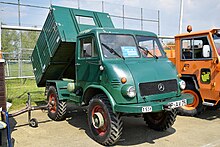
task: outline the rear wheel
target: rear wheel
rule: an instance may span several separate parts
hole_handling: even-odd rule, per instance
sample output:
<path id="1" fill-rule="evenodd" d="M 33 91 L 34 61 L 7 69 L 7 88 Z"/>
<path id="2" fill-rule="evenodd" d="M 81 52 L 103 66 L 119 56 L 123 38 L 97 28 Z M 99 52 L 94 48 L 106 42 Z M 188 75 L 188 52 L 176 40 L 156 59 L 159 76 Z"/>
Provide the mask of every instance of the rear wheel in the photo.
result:
<path id="1" fill-rule="evenodd" d="M 49 118 L 51 118 L 53 120 L 57 121 L 64 120 L 65 118 L 67 103 L 64 101 L 60 101 L 58 98 L 57 92 L 55 87 L 54 86 L 50 86 L 48 92 L 47 97 L 49 105 L 48 110 L 48 114 Z"/>
<path id="2" fill-rule="evenodd" d="M 145 121 L 149 128 L 159 131 L 162 131 L 166 130 L 171 127 L 174 123 L 176 119 L 177 112 L 176 109 L 172 109 L 171 111 L 164 111 L 153 113 L 147 113 L 143 115 Z"/>
<path id="3" fill-rule="evenodd" d="M 202 111 L 203 110 L 202 99 L 198 91 L 198 89 L 197 91 L 194 87 L 190 86 L 186 88 L 183 92 L 184 93 L 188 93 L 192 95 L 193 95 L 194 99 L 193 98 L 193 103 L 192 103 L 188 105 L 177 108 L 178 111 L 180 115 L 193 116 L 200 114 Z"/>
<path id="4" fill-rule="evenodd" d="M 99 143 L 103 145 L 112 145 L 116 143 L 119 140 L 122 133 L 122 129 L 123 125 L 121 118 L 121 116 L 117 113 L 113 113 L 111 105 L 107 97 L 103 94 L 99 94 L 95 96 L 94 96 L 90 102 L 89 104 L 88 113 L 88 122 L 91 133 L 94 139 Z"/>

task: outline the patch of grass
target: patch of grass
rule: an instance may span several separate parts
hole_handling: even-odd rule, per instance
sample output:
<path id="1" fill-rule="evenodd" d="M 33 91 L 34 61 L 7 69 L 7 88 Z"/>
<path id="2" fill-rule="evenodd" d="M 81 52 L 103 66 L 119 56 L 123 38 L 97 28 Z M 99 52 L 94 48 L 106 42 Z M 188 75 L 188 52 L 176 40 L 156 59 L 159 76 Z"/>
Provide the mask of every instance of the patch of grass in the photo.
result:
<path id="1" fill-rule="evenodd" d="M 11 106 L 10 111 L 14 110 L 18 110 L 25 107 L 26 106 L 26 102 L 28 98 L 27 92 L 28 94 L 28 91 L 31 95 L 31 99 L 32 105 L 36 105 L 45 101 L 46 99 L 46 97 L 44 95 L 45 88 L 38 88 L 34 79 L 13 79 L 9 80 L 6 80 L 6 97 L 8 102 L 12 103 L 12 108 Z"/>

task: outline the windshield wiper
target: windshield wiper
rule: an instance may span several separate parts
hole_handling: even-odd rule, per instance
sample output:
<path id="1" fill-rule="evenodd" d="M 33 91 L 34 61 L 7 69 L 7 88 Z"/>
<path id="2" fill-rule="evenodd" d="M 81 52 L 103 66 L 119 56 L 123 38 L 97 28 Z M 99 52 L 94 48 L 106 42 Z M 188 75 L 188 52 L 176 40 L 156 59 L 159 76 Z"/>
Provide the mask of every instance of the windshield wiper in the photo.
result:
<path id="1" fill-rule="evenodd" d="M 157 56 L 152 54 L 150 51 L 145 48 L 141 46 L 138 46 L 144 53 L 147 57 L 147 54 L 149 54 L 155 58 L 155 59 L 159 59 L 158 58 Z"/>
<path id="2" fill-rule="evenodd" d="M 111 48 L 107 45 L 103 43 L 100 43 L 111 53 L 113 53 L 119 57 L 125 60 L 125 58 L 121 55 L 118 53 L 117 54 L 117 50 L 116 52 L 113 48 Z"/>

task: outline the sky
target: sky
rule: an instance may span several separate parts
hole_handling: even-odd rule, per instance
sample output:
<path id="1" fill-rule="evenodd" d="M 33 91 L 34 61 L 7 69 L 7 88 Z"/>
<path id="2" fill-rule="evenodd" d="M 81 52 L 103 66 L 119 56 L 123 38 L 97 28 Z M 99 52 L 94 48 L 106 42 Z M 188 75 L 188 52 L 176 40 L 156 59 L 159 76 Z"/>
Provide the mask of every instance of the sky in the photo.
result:
<path id="1" fill-rule="evenodd" d="M 144 30 L 150 31 L 154 32 L 163 36 L 173 36 L 179 33 L 180 2 L 181 0 L 104 0 L 104 11 L 112 15 L 123 15 L 122 5 L 125 5 L 124 13 L 126 17 L 141 18 L 141 8 L 143 8 L 143 19 L 158 20 L 158 9 L 160 14 L 159 16 L 160 22 L 160 31 L 158 31 L 158 23 L 152 22 L 144 22 L 143 27 Z M 186 32 L 186 28 L 189 24 L 193 26 L 193 31 L 205 30 L 218 27 L 220 28 L 220 17 L 219 13 L 220 7 L 220 0 L 183 0 L 184 5 L 183 14 L 183 23 L 182 28 L 183 32 Z M 47 14 L 49 10 L 45 9 L 25 7 L 21 7 L 21 26 L 34 26 L 41 27 L 46 19 Z M 15 4 L 14 6 L 0 3 L 0 20 L 4 23 L 10 25 L 18 25 L 18 8 Z M 19 0 L 23 4 L 31 4 L 39 6 L 49 7 L 51 3 L 55 5 L 78 8 L 78 0 Z M 89 10 L 102 11 L 102 4 L 101 0 L 79 0 L 80 8 Z M 124 25 L 125 23 L 125 28 L 134 29 L 141 30 L 141 25 L 140 21 L 130 20 L 126 19 Z M 117 28 L 122 28 L 123 26 L 122 19 L 112 17 L 113 22 Z M 12 2 L 17 3 L 17 0 L 0 0 L 0 2 Z"/>

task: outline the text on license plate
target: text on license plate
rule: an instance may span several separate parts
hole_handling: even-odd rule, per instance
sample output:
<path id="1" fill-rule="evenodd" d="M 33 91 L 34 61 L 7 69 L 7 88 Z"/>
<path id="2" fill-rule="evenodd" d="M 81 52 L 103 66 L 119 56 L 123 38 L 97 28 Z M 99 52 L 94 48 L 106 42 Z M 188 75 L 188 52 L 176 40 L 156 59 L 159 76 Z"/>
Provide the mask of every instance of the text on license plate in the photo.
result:
<path id="1" fill-rule="evenodd" d="M 187 105 L 187 100 L 186 99 L 182 99 L 184 100 L 176 101 L 168 103 L 170 109 L 171 108 L 175 108 Z"/>
<path id="2" fill-rule="evenodd" d="M 144 106 L 146 107 L 142 107 L 142 111 L 143 113 L 152 112 L 152 106 Z"/>

